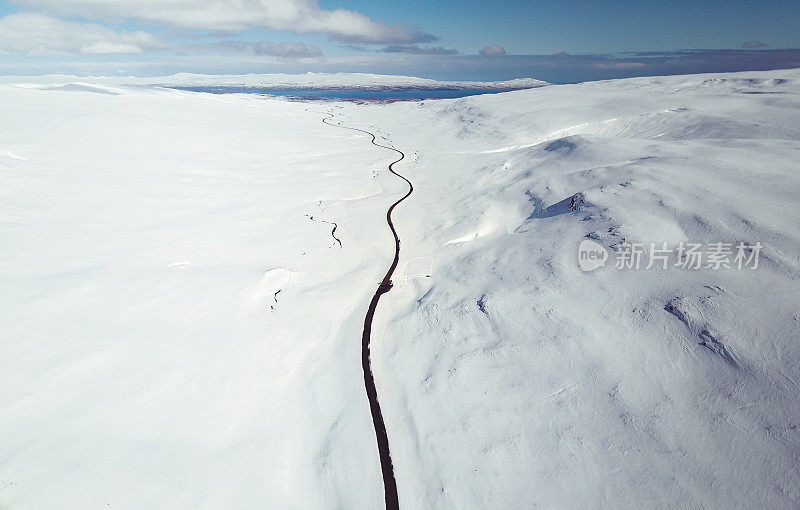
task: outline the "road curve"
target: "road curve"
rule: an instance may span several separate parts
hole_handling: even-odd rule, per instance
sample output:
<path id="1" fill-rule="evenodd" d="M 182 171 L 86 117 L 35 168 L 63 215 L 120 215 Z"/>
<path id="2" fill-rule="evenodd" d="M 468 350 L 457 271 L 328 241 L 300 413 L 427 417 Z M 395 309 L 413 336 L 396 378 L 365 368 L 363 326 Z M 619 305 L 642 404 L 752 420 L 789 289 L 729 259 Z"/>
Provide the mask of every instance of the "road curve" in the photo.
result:
<path id="1" fill-rule="evenodd" d="M 410 180 L 395 171 L 393 166 L 404 159 L 405 155 L 402 151 L 376 142 L 376 136 L 372 133 L 361 129 L 344 126 L 338 123 L 329 122 L 333 117 L 333 113 L 321 121 L 328 125 L 360 132 L 371 136 L 371 143 L 376 146 L 394 151 L 399 154 L 399 158 L 391 163 L 388 168 L 391 173 L 404 180 L 409 186 L 408 192 L 388 208 L 386 215 L 386 220 L 395 240 L 395 252 L 393 261 L 379 285 L 371 301 L 365 318 L 362 339 L 362 364 L 365 386 L 375 430 L 384 485 L 385 503 L 387 510 L 395 510 L 399 509 L 398 495 L 391 457 L 386 429 L 379 402 L 371 366 L 370 351 L 370 343 L 372 324 L 376 309 L 381 296 L 391 290 L 392 286 L 391 278 L 398 264 L 400 249 L 400 240 L 392 220 L 392 213 L 396 206 L 402 202 L 413 193 L 413 185 Z"/>

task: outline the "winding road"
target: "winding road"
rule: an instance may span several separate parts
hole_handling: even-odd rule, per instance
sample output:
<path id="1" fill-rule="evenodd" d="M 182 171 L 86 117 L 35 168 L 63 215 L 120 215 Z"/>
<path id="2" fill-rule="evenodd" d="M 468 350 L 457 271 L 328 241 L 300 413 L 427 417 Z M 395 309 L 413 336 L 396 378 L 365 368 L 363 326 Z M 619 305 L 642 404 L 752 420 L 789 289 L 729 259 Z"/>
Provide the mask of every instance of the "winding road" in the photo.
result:
<path id="1" fill-rule="evenodd" d="M 388 208 L 386 215 L 386 220 L 395 240 L 395 252 L 393 261 L 379 285 L 370 303 L 365 318 L 362 339 L 362 364 L 365 386 L 369 402 L 377 443 L 384 485 L 385 503 L 387 510 L 394 510 L 399 509 L 397 486 L 392 463 L 386 429 L 379 402 L 371 366 L 370 351 L 370 344 L 372 324 L 376 309 L 381 296 L 391 290 L 392 286 L 391 278 L 398 264 L 400 249 L 400 240 L 392 220 L 392 213 L 396 206 L 409 197 L 413 192 L 413 184 L 405 177 L 394 170 L 393 166 L 405 158 L 404 153 L 398 149 L 377 143 L 375 134 L 365 130 L 349 127 L 336 123 L 328 122 L 335 116 L 331 115 L 321 120 L 328 125 L 360 132 L 371 136 L 371 143 L 376 146 L 394 151 L 400 155 L 399 159 L 395 160 L 388 166 L 388 170 L 396 176 L 404 180 L 409 186 L 408 192 Z"/>

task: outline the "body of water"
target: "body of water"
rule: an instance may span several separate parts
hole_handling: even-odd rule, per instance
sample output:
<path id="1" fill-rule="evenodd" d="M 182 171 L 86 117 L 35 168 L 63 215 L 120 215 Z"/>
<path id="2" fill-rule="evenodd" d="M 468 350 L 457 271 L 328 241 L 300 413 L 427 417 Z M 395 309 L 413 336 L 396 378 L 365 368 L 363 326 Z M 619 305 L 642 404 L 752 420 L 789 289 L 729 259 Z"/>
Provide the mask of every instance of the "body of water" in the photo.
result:
<path id="1" fill-rule="evenodd" d="M 284 96 L 305 99 L 337 99 L 360 100 L 412 100 L 457 98 L 475 95 L 505 92 L 518 89 L 419 89 L 405 88 L 372 90 L 366 89 L 282 89 L 251 87 L 216 87 L 199 86 L 195 87 L 170 87 L 180 90 L 221 94 L 232 93 L 245 93 Z"/>

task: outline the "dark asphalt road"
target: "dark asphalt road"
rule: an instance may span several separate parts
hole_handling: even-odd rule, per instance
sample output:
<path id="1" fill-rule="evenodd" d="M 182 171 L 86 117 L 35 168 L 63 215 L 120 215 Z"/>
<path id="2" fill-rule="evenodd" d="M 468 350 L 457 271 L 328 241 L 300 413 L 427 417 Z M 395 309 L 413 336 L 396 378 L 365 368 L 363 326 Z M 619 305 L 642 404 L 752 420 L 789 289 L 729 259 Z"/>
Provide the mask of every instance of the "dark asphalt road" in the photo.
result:
<path id="1" fill-rule="evenodd" d="M 394 510 L 399 508 L 397 487 L 393 469 L 386 429 L 378 398 L 376 387 L 371 367 L 370 350 L 371 329 L 374 316 L 380 297 L 391 290 L 392 286 L 391 278 L 398 264 L 400 249 L 400 239 L 391 218 L 393 210 L 413 193 L 413 185 L 410 180 L 395 171 L 393 166 L 404 159 L 404 153 L 397 149 L 377 143 L 375 134 L 365 130 L 345 126 L 331 121 L 332 116 L 322 119 L 323 123 L 332 126 L 359 132 L 369 135 L 373 145 L 396 152 L 401 156 L 388 166 L 389 171 L 406 182 L 409 187 L 408 192 L 387 209 L 386 220 L 395 240 L 395 251 L 394 258 L 383 279 L 380 283 L 370 303 L 365 318 L 362 339 L 362 365 L 366 390 L 370 406 L 377 442 L 384 484 L 385 502 L 387 510 Z"/>

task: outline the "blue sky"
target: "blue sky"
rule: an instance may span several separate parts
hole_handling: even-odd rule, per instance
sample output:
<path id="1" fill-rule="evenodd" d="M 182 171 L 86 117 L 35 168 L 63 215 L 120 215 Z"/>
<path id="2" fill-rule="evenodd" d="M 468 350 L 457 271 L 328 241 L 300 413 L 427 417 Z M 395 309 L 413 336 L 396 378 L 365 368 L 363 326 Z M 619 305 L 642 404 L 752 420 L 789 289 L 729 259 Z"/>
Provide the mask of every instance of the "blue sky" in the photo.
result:
<path id="1" fill-rule="evenodd" d="M 606 53 L 636 51 L 658 51 L 697 48 L 711 49 L 737 48 L 746 41 L 757 40 L 766 42 L 773 47 L 800 47 L 800 6 L 790 1 L 604 1 L 556 1 L 542 2 L 519 0 L 495 2 L 441 0 L 437 1 L 420 1 L 376 2 L 364 0 L 320 1 L 323 6 L 339 6 L 356 10 L 380 19 L 395 20 L 416 24 L 440 37 L 442 46 L 454 47 L 465 53 L 477 53 L 484 45 L 500 44 L 514 54 L 581 53 Z"/>
<path id="2" fill-rule="evenodd" d="M 39 74 L 53 72 L 153 75 L 176 72 L 218 73 L 336 71 L 415 75 L 443 79 L 504 79 L 529 76 L 557 82 L 567 82 L 638 75 L 791 67 L 800 66 L 800 57 L 795 49 L 800 47 L 800 7 L 791 2 L 689 1 L 635 2 L 541 1 L 468 1 L 266 0 L 197 0 L 188 3 L 181 0 L 0 0 L 0 74 Z"/>

